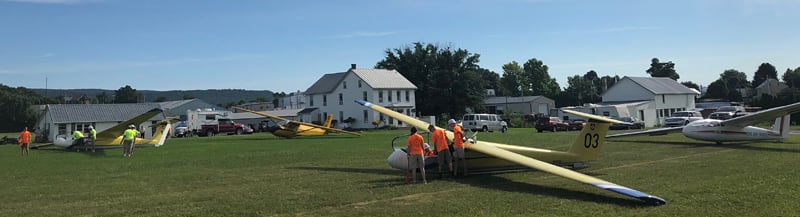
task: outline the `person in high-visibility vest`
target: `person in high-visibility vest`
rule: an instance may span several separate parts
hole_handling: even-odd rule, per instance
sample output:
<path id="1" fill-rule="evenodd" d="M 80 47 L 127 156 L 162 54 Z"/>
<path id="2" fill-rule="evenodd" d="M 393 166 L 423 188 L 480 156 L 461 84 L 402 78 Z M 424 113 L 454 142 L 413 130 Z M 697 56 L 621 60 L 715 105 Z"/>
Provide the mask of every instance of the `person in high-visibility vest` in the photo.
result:
<path id="1" fill-rule="evenodd" d="M 24 156 L 29 155 L 29 145 L 31 137 L 31 135 L 26 126 L 23 131 L 20 133 L 19 138 L 19 142 L 18 142 L 21 149 L 21 156 Z"/>
<path id="2" fill-rule="evenodd" d="M 83 134 L 80 130 L 75 130 L 72 135 L 73 137 L 73 143 L 71 147 L 73 147 L 77 146 L 76 151 L 78 152 L 80 151 L 80 147 L 83 146 L 84 146 L 85 149 L 85 138 Z"/>
<path id="3" fill-rule="evenodd" d="M 88 135 L 88 139 L 87 144 L 84 149 L 86 151 L 88 151 L 88 145 L 91 145 L 91 151 L 94 152 L 95 152 L 95 144 L 97 131 L 92 127 L 94 126 L 89 125 L 88 128 L 89 130 Z"/>
<path id="4" fill-rule="evenodd" d="M 134 147 L 136 138 L 139 133 L 136 129 L 135 131 L 135 126 L 133 125 L 129 125 L 127 129 L 123 132 L 123 138 L 121 142 L 123 146 L 123 156 L 126 157 L 131 157 L 133 148 Z"/>

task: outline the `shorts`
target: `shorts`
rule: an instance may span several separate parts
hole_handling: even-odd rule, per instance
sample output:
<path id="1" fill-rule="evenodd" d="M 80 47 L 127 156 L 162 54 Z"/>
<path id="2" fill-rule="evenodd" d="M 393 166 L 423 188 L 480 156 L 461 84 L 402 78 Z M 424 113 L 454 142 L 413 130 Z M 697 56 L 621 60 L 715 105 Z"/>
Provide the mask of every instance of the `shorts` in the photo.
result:
<path id="1" fill-rule="evenodd" d="M 453 157 L 458 158 L 463 158 L 461 159 L 465 158 L 465 149 L 463 148 L 455 148 L 454 155 Z"/>
<path id="2" fill-rule="evenodd" d="M 424 168 L 424 159 L 422 155 L 416 154 L 411 154 L 413 155 L 409 155 L 409 169 L 413 169 L 420 168 L 420 167 Z"/>
<path id="3" fill-rule="evenodd" d="M 448 165 L 452 164 L 452 153 L 448 150 L 444 150 L 440 152 L 439 152 L 437 156 L 439 165 L 445 165 L 445 163 Z"/>
<path id="4" fill-rule="evenodd" d="M 25 148 L 29 146 L 29 143 L 23 143 L 19 144 L 20 147 Z"/>
<path id="5" fill-rule="evenodd" d="M 133 141 L 134 140 L 123 140 L 123 146 L 126 150 L 129 149 L 130 149 L 131 145 L 132 147 Z"/>

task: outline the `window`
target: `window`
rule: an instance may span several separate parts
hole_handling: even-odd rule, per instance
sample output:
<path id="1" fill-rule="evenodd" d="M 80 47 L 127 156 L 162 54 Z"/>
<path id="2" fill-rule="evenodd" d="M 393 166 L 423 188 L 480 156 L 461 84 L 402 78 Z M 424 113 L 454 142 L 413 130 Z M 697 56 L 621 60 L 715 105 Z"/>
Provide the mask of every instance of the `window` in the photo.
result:
<path id="1" fill-rule="evenodd" d="M 209 114 L 205 115 L 205 120 L 216 120 L 216 115 L 214 114 Z"/>
<path id="2" fill-rule="evenodd" d="M 383 102 L 383 91 L 379 91 L 378 94 L 378 102 L 381 103 Z"/>
<path id="3" fill-rule="evenodd" d="M 396 91 L 396 97 L 398 102 L 402 101 L 401 98 L 401 91 L 397 90 L 399 91 Z"/>
<path id="4" fill-rule="evenodd" d="M 338 97 L 339 95 L 339 105 L 343 105 L 343 94 L 341 93 L 339 93 Z"/>
<path id="5" fill-rule="evenodd" d="M 67 128 L 66 124 L 58 124 L 58 135 L 67 135 L 67 131 L 66 127 Z"/>
<path id="6" fill-rule="evenodd" d="M 388 97 L 387 100 L 389 102 L 393 101 L 392 100 L 392 94 L 391 90 L 389 90 L 387 96 Z"/>
<path id="7" fill-rule="evenodd" d="M 311 95 L 309 97 L 310 101 L 309 99 L 309 104 L 312 108 L 314 105 L 314 97 L 315 96 Z"/>
<path id="8" fill-rule="evenodd" d="M 323 106 L 327 106 L 327 95 L 323 95 Z"/>
<path id="9" fill-rule="evenodd" d="M 338 118 L 339 122 L 338 120 L 339 123 L 343 123 L 343 111 L 339 111 L 339 120 Z"/>
<path id="10" fill-rule="evenodd" d="M 360 80 L 358 80 L 358 87 L 361 88 L 362 86 L 362 81 Z"/>
<path id="11" fill-rule="evenodd" d="M 367 91 L 364 91 L 363 94 L 363 99 L 364 101 L 368 101 L 367 98 Z"/>
<path id="12" fill-rule="evenodd" d="M 363 110 L 363 123 L 368 123 L 368 112 L 367 110 Z"/>
<path id="13" fill-rule="evenodd" d="M 610 116 L 610 113 L 608 111 L 604 111 L 603 114 L 603 116 Z"/>
<path id="14" fill-rule="evenodd" d="M 405 101 L 408 101 L 406 102 L 410 101 L 409 98 L 409 93 L 410 93 L 407 89 L 405 92 Z"/>
<path id="15" fill-rule="evenodd" d="M 394 123 L 394 119 L 391 117 L 389 117 L 388 121 L 388 125 L 393 125 Z"/>
<path id="16" fill-rule="evenodd" d="M 662 95 L 662 103 L 665 103 L 665 95 Z"/>
<path id="17" fill-rule="evenodd" d="M 346 81 L 343 81 L 343 89 L 346 89 L 347 88 L 347 84 Z"/>

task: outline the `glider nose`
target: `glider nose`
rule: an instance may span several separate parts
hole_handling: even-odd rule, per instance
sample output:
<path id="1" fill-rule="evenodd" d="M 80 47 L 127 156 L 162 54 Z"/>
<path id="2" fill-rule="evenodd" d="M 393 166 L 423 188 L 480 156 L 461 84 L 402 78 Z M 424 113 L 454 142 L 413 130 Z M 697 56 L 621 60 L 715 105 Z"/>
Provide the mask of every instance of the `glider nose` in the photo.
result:
<path id="1" fill-rule="evenodd" d="M 395 150 L 387 159 L 388 162 L 391 167 L 396 169 L 407 170 L 408 166 L 407 153 L 404 151 L 400 149 L 395 149 Z"/>

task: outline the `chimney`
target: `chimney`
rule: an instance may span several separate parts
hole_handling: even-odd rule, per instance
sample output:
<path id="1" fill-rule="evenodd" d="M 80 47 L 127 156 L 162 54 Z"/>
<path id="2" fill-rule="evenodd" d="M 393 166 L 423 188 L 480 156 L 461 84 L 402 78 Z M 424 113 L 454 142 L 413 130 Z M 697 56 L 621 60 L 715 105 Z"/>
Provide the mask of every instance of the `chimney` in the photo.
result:
<path id="1" fill-rule="evenodd" d="M 356 66 L 358 65 L 354 64 L 351 64 L 351 69 L 356 69 Z"/>

